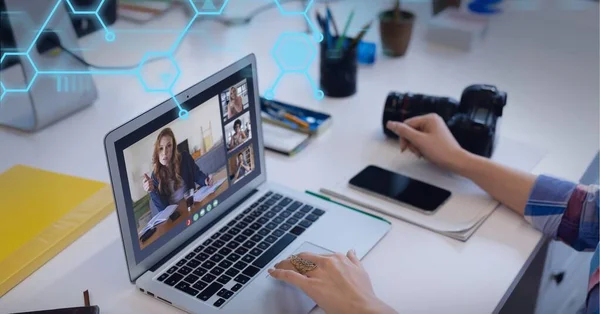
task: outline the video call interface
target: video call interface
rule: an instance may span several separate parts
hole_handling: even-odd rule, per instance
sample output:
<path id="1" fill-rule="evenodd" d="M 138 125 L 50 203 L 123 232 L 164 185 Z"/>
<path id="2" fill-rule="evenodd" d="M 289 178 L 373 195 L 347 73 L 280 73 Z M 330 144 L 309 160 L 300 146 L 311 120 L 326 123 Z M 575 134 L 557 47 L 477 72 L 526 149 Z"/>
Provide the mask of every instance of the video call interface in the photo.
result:
<path id="1" fill-rule="evenodd" d="M 210 214 L 220 210 L 220 203 L 257 175 L 256 166 L 257 158 L 253 139 L 248 79 L 243 79 L 190 111 L 188 119 L 176 119 L 123 150 L 123 155 L 131 199 L 130 221 L 134 221 L 139 248 L 136 252 L 136 258 L 149 255 L 153 250 L 165 243 L 186 228 L 198 222 L 211 220 L 220 215 Z"/>

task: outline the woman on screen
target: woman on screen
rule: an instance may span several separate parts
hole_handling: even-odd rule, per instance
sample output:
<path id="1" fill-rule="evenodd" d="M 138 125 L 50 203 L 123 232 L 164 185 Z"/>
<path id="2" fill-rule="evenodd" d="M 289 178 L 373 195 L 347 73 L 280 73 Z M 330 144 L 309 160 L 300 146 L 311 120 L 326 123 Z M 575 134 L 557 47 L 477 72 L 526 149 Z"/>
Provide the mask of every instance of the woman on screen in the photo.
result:
<path id="1" fill-rule="evenodd" d="M 244 159 L 243 155 L 244 154 L 240 152 L 237 157 L 237 169 L 236 174 L 234 180 L 237 180 L 243 177 L 249 172 L 251 171 L 251 169 Z"/>
<path id="2" fill-rule="evenodd" d="M 161 211 L 171 204 L 176 204 L 183 199 L 186 191 L 196 188 L 196 183 L 199 187 L 212 185 L 212 176 L 204 174 L 195 163 L 191 155 L 187 152 L 179 152 L 176 145 L 176 140 L 173 131 L 169 128 L 165 128 L 159 134 L 154 145 L 154 150 L 152 158 L 152 164 L 153 170 L 150 178 L 144 174 L 143 186 L 145 191 L 150 194 L 154 210 Z"/>
<path id="3" fill-rule="evenodd" d="M 238 95 L 237 90 L 235 87 L 231 87 L 230 90 L 230 100 L 227 107 L 228 117 L 230 119 L 237 114 L 241 113 L 243 109 L 243 105 L 241 96 Z"/>
<path id="4" fill-rule="evenodd" d="M 242 123 L 240 119 L 237 119 L 234 123 L 234 133 L 231 137 L 229 148 L 232 149 L 243 143 L 247 138 L 247 136 L 241 129 L 241 127 Z"/>

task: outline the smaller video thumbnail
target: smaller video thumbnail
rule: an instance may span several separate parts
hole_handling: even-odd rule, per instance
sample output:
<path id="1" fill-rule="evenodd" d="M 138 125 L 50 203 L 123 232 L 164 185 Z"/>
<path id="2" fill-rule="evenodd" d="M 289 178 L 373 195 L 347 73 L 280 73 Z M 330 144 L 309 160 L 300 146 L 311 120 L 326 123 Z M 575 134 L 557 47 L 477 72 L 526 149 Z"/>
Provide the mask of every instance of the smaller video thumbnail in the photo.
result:
<path id="1" fill-rule="evenodd" d="M 227 148 L 228 152 L 231 152 L 242 145 L 250 140 L 252 135 L 251 129 L 250 112 L 246 112 L 246 113 L 239 117 L 229 122 L 225 127 L 225 136 Z"/>
<path id="2" fill-rule="evenodd" d="M 234 184 L 252 172 L 255 168 L 255 158 L 253 149 L 251 144 L 237 153 L 230 156 L 228 162 L 230 178 L 233 184 Z"/>
<path id="3" fill-rule="evenodd" d="M 241 113 L 249 107 L 249 99 L 246 78 L 235 85 L 229 88 L 221 93 L 220 98 L 223 115 L 224 120 L 229 120 Z"/>

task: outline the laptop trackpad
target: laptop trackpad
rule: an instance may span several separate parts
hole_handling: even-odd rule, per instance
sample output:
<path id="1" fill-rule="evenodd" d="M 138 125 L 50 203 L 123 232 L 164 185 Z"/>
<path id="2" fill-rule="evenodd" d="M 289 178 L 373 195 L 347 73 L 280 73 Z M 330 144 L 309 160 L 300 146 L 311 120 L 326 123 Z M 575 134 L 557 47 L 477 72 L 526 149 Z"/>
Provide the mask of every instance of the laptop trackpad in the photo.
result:
<path id="1" fill-rule="evenodd" d="M 266 272 L 266 276 L 269 277 L 267 281 L 269 283 L 265 297 L 271 299 L 271 302 L 267 302 L 271 308 L 264 312 L 281 313 L 307 313 L 314 308 L 315 303 L 299 289 L 273 278 Z M 333 252 L 329 250 L 308 242 L 305 242 L 295 250 L 293 254 L 298 254 L 304 252 L 308 252 L 316 254 L 332 254 Z M 272 264 L 273 265 L 282 260 L 286 259 L 288 256 L 283 255 Z"/>

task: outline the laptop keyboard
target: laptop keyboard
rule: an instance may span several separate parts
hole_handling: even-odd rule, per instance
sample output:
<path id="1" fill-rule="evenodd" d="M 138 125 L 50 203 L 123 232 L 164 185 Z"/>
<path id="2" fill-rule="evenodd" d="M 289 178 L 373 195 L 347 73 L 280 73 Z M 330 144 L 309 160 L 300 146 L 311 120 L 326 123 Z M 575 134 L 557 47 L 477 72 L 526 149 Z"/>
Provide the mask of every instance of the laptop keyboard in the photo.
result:
<path id="1" fill-rule="evenodd" d="M 315 208 L 279 194 L 268 192 L 256 202 L 233 219 L 226 225 L 162 274 L 158 276 L 157 280 L 206 302 L 216 295 L 212 303 L 217 309 L 238 292 L 246 285 L 264 268 L 299 236 L 323 215 L 325 211 Z"/>

